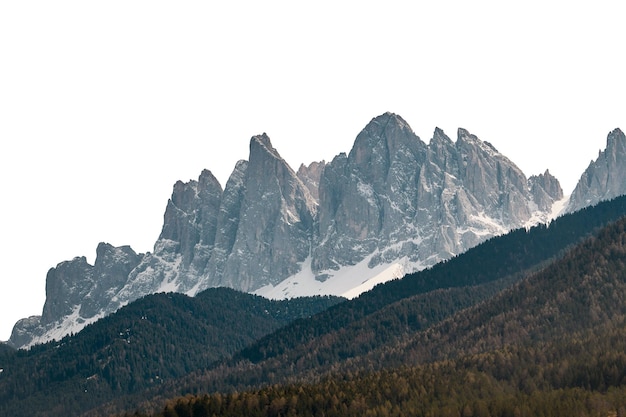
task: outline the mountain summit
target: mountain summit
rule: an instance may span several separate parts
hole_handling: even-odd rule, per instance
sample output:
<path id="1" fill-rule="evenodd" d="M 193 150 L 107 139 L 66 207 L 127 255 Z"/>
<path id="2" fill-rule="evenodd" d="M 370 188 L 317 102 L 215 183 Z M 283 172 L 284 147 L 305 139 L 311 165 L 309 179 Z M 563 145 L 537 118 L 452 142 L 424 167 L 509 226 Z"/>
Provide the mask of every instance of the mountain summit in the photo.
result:
<path id="1" fill-rule="evenodd" d="M 626 150 L 626 135 L 618 128 L 609 133 L 607 139 L 607 145 L 605 151 L 600 151 L 597 159 L 592 161 L 581 177 L 571 196 L 567 210 L 572 212 L 591 205 L 594 205 L 601 201 L 611 199 L 626 194 Z"/>
<path id="2" fill-rule="evenodd" d="M 564 197 L 560 185 L 548 172 L 528 179 L 519 168 L 492 146 L 464 129 L 458 129 L 456 143 L 437 127 L 429 144 L 424 143 L 399 115 L 386 113 L 373 119 L 358 135 L 350 152 L 339 154 L 329 163 L 317 162 L 294 171 L 281 157 L 265 133 L 251 138 L 249 160 L 238 162 L 223 189 L 210 171 L 203 171 L 197 181 L 177 182 L 165 211 L 163 228 L 152 253 L 136 254 L 129 249 L 104 246 L 92 267 L 81 258 L 59 264 L 49 272 L 45 316 L 25 319 L 16 324 L 10 342 L 13 346 L 22 347 L 68 334 L 142 296 L 156 292 L 173 291 L 193 295 L 206 288 L 224 286 L 273 298 L 283 298 L 304 295 L 329 294 L 353 297 L 381 282 L 427 267 L 458 254 L 489 238 L 517 228 L 549 219 L 554 202 Z"/>

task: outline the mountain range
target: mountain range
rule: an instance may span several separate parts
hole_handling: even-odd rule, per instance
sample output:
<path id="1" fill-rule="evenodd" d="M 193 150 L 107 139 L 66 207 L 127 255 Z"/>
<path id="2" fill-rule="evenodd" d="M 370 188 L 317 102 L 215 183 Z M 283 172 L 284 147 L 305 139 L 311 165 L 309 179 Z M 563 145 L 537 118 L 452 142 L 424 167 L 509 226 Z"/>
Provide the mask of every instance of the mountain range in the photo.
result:
<path id="1" fill-rule="evenodd" d="M 558 182 L 549 172 L 527 178 L 519 168 L 487 142 L 482 141 L 464 129 L 459 129 L 454 142 L 439 128 L 426 145 L 400 116 L 387 113 L 375 118 L 359 133 L 349 154 L 339 154 L 331 162 L 318 161 L 294 171 L 272 146 L 266 133 L 251 138 L 249 159 L 238 162 L 223 189 L 209 170 L 203 171 L 197 180 L 176 183 L 165 210 L 163 228 L 152 253 L 138 254 L 128 246 L 116 247 L 101 242 L 93 266 L 83 256 L 62 262 L 48 272 L 46 279 L 46 299 L 42 314 L 17 321 L 8 344 L 19 349 L 61 338 L 99 320 L 142 297 L 159 292 L 177 292 L 192 296 L 212 287 L 227 287 L 276 299 L 325 294 L 353 298 L 383 282 L 427 268 L 462 253 L 484 241 L 514 229 L 546 223 L 561 213 L 568 213 L 626 193 L 626 138 L 618 128 L 608 135 L 607 146 L 587 168 L 568 201 Z"/>
<path id="2" fill-rule="evenodd" d="M 429 415 L 460 415 L 463 408 L 491 410 L 461 415 L 515 415 L 513 407 L 532 407 L 526 415 L 563 415 L 533 409 L 545 405 L 574 407 L 577 415 L 612 415 L 626 404 L 626 367 L 624 321 L 626 289 L 626 196 L 558 217 L 548 225 L 521 228 L 486 241 L 460 255 L 426 269 L 380 285 L 350 300 L 327 297 L 298 298 L 275 301 L 225 288 L 210 288 L 192 297 L 171 292 L 145 296 L 62 340 L 15 351 L 0 344 L 0 414 L 16 416 L 90 416 L 133 415 L 137 416 L 288 415 L 301 406 L 297 415 L 363 415 L 367 413 L 400 415 L 424 413 L 424 407 L 433 407 Z M 512 408 L 506 412 L 495 412 L 505 404 Z M 422 412 L 408 412 L 417 406 Z"/>

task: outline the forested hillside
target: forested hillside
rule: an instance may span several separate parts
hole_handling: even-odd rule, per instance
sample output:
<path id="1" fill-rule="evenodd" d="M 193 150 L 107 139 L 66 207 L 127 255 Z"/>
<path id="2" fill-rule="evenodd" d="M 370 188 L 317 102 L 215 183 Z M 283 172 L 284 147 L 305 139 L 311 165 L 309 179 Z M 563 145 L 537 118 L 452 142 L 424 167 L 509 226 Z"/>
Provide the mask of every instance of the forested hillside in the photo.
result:
<path id="1" fill-rule="evenodd" d="M 626 219 L 621 219 L 568 252 L 565 256 L 485 301 L 460 311 L 435 325 L 420 331 L 408 333 L 402 338 L 347 361 L 337 363 L 332 371 L 319 379 L 311 379 L 239 392 L 184 397 L 168 401 L 157 416 L 276 416 L 280 415 L 341 416 L 394 416 L 417 415 L 440 416 L 505 416 L 528 415 L 561 416 L 626 416 Z"/>
<path id="2" fill-rule="evenodd" d="M 190 396 L 169 400 L 155 416 L 164 417 L 189 416 L 338 416 L 422 416 L 441 417 L 552 416 L 626 416 L 625 348 L 626 330 L 616 328 L 582 335 L 546 345 L 514 347 L 451 360 L 416 366 L 405 366 L 373 372 L 358 372 L 332 376 L 311 384 L 275 385 L 256 390 L 233 393 Z"/>
<path id="3" fill-rule="evenodd" d="M 339 362 L 386 345 L 397 338 L 429 327 L 450 316 L 459 310 L 480 302 L 536 269 L 541 268 L 564 253 L 566 249 L 606 224 L 626 214 L 626 199 L 622 198 L 554 220 L 549 227 L 541 225 L 528 230 L 520 229 L 500 237 L 494 238 L 447 262 L 439 264 L 430 269 L 379 286 L 355 300 L 340 304 L 305 321 L 297 321 L 267 336 L 243 350 L 233 362 L 233 372 L 228 380 L 245 386 L 254 385 L 257 381 L 280 382 L 283 377 L 289 379 L 301 372 L 319 373 L 333 368 Z M 211 389 L 219 390 L 230 387 L 223 385 L 223 377 L 216 377 Z M 251 362 L 250 368 L 241 364 Z M 293 365 L 285 367 L 285 362 Z"/>
<path id="4" fill-rule="evenodd" d="M 74 415 L 104 401 L 162 384 L 170 379 L 183 376 L 192 371 L 208 367 L 211 363 L 228 356 L 263 336 L 296 319 L 310 316 L 343 300 L 335 297 L 319 297 L 274 301 L 224 288 L 208 289 L 194 298 L 175 293 L 150 295 L 87 327 L 77 335 L 46 344 L 0 356 L 0 415 Z"/>
<path id="5" fill-rule="evenodd" d="M 528 229 L 519 229 L 502 236 L 491 239 L 461 255 L 436 265 L 429 269 L 378 286 L 358 298 L 336 306 L 306 321 L 298 321 L 264 338 L 243 351 L 238 357 L 254 362 L 280 355 L 313 338 L 355 326 L 364 319 L 368 327 L 377 321 L 370 316 L 385 309 L 403 310 L 403 305 L 413 309 L 387 315 L 395 322 L 397 316 L 402 323 L 399 332 L 419 330 L 449 316 L 457 310 L 476 303 L 524 276 L 528 272 L 539 269 L 563 255 L 566 250 L 596 232 L 602 227 L 626 215 L 626 197 L 621 197 L 612 201 L 603 203 L 554 220 L 549 226 L 541 225 Z M 381 328 L 390 328 L 386 322 Z"/>
<path id="6" fill-rule="evenodd" d="M 423 332 L 444 321 L 444 325 L 451 326 L 445 320 L 466 307 L 478 305 L 531 273 L 539 271 L 566 254 L 567 250 L 607 224 L 625 214 L 625 199 L 621 198 L 557 219 L 549 225 L 515 231 L 505 236 L 492 239 L 460 256 L 432 268 L 380 286 L 354 300 L 337 305 L 309 319 L 297 321 L 265 337 L 241 352 L 231 361 L 206 371 L 195 372 L 181 380 L 166 384 L 150 395 L 153 399 L 144 402 L 144 407 L 149 408 L 174 393 L 244 390 L 265 385 L 313 381 L 339 370 L 350 372 L 379 369 L 386 363 L 397 364 L 386 359 L 395 357 L 385 349 L 405 349 L 411 338 L 429 334 Z M 116 410 L 115 406 L 110 403 L 108 410 Z M 443 335 L 450 333 L 445 330 L 438 330 Z M 142 402 L 138 397 L 130 402 Z"/>
<path id="7" fill-rule="evenodd" d="M 25 351 L 0 353 L 0 414 L 16 416 L 110 415 L 125 410 L 163 410 L 164 404 L 179 395 L 217 393 L 225 398 L 229 393 L 289 389 L 290 385 L 299 390 L 322 389 L 319 384 L 359 383 L 360 378 L 380 379 L 397 371 L 436 374 L 440 362 L 464 370 L 456 361 L 482 355 L 495 355 L 496 350 L 531 349 L 531 353 L 520 351 L 522 356 L 548 349 L 557 341 L 548 336 L 558 334 L 560 342 L 581 331 L 580 341 L 601 337 L 584 332 L 601 331 L 604 324 L 614 322 L 604 306 L 607 302 L 619 306 L 620 281 L 593 280 L 576 294 L 565 291 L 581 288 L 575 275 L 586 267 L 596 271 L 605 264 L 619 272 L 618 256 L 613 256 L 605 234 L 620 236 L 622 230 L 607 229 L 596 240 L 584 241 L 626 214 L 626 196 L 561 218 L 548 225 L 518 230 L 490 240 L 460 256 L 432 268 L 377 287 L 351 301 L 320 297 L 276 302 L 222 288 L 209 290 L 193 298 L 178 294 L 150 295 L 119 310 L 116 314 L 90 325 L 79 334 Z M 564 284 L 556 270 L 565 269 L 572 284 Z M 588 303 L 594 309 L 582 310 L 579 303 Z M 566 363 L 575 363 L 578 359 L 564 355 Z M 485 372 L 485 380 L 502 377 Z M 560 303 L 571 298 L 579 304 Z"/>

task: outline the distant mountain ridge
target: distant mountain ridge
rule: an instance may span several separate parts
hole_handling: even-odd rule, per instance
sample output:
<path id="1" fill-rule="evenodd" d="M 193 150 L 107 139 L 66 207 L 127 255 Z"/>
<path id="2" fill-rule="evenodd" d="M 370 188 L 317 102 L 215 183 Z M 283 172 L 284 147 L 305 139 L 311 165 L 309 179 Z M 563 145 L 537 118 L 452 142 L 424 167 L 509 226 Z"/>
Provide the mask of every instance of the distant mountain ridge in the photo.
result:
<path id="1" fill-rule="evenodd" d="M 166 208 L 163 228 L 152 253 L 137 254 L 129 247 L 116 248 L 101 243 L 94 266 L 88 265 L 83 257 L 63 262 L 48 272 L 46 288 L 47 296 L 43 315 L 17 321 L 9 343 L 16 347 L 24 347 L 67 335 L 147 294 L 170 291 L 193 295 L 207 288 L 224 286 L 273 298 L 326 294 L 353 297 L 381 282 L 430 266 L 460 253 L 489 238 L 520 227 L 549 221 L 554 203 L 564 198 L 558 180 L 548 172 L 527 178 L 520 169 L 488 143 L 459 128 L 456 143 L 437 128 L 429 144 L 424 143 L 401 117 L 389 112 L 375 118 L 359 133 L 349 154 L 342 153 L 328 163 L 317 162 L 294 171 L 272 146 L 266 133 L 250 139 L 250 158 L 237 163 L 223 190 L 209 170 L 203 171 L 197 181 L 177 182 Z M 614 160 L 626 157 L 618 146 L 625 138 L 612 132 L 611 140 L 619 151 L 611 153 Z M 609 172 L 626 176 L 614 163 L 606 165 Z M 621 191 L 614 187 L 601 195 L 603 199 Z"/>

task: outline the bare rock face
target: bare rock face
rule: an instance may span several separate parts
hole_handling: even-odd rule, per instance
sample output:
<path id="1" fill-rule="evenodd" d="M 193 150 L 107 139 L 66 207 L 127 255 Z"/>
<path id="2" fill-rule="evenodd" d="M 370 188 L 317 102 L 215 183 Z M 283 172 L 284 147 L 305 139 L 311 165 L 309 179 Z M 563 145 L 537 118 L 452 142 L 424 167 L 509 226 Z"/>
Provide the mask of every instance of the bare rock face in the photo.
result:
<path id="1" fill-rule="evenodd" d="M 14 326 L 9 340 L 7 345 L 17 348 L 21 348 L 29 346 L 35 338 L 42 335 L 45 331 L 41 324 L 41 316 L 36 315 L 18 320 Z"/>
<path id="2" fill-rule="evenodd" d="M 543 211 L 547 211 L 550 210 L 555 201 L 561 200 L 564 196 L 563 191 L 557 179 L 550 174 L 549 170 L 546 170 L 545 173 L 529 177 L 530 191 L 533 197 L 533 201 L 537 204 L 539 209 Z"/>
<path id="3" fill-rule="evenodd" d="M 96 260 L 93 266 L 89 265 L 84 257 L 76 258 L 71 261 L 62 263 L 48 272 L 46 290 L 47 295 L 43 310 L 41 321 L 44 326 L 53 323 L 57 317 L 72 314 L 78 306 L 80 317 L 88 318 L 98 314 L 106 304 L 102 304 L 109 294 L 114 294 L 127 283 L 129 274 L 140 262 L 143 256 L 135 253 L 129 246 L 115 247 L 105 243 L 98 244 Z"/>
<path id="4" fill-rule="evenodd" d="M 14 328 L 9 343 L 16 347 L 28 345 L 34 340 L 44 342 L 53 338 L 77 331 L 93 320 L 115 311 L 107 308 L 112 297 L 127 284 L 131 271 L 140 264 L 143 254 L 137 254 L 128 246 L 117 247 L 101 242 L 96 251 L 97 255 L 93 266 L 88 264 L 85 257 L 77 257 L 70 261 L 66 261 L 49 270 L 46 280 L 46 299 L 42 315 L 19 321 Z"/>
<path id="5" fill-rule="evenodd" d="M 296 174 L 297 176 L 307 188 L 310 194 L 316 202 L 319 202 L 319 186 L 321 177 L 326 165 L 325 160 L 320 162 L 313 162 L 307 166 L 302 163 Z"/>
<path id="6" fill-rule="evenodd" d="M 396 115 L 387 113 L 372 120 L 358 136 L 349 155 L 340 154 L 325 169 L 320 182 L 319 239 L 313 251 L 312 265 L 314 272 L 320 273 L 319 278 L 324 279 L 323 271 L 357 263 L 379 248 L 381 240 L 398 233 L 398 226 L 402 219 L 410 220 L 417 195 L 415 184 L 426 153 L 426 146 L 414 133 L 406 122 Z"/>
<path id="7" fill-rule="evenodd" d="M 299 271 L 299 263 L 304 261 L 309 254 L 317 205 L 307 188 L 272 146 L 268 137 L 264 134 L 252 138 L 250 145 L 250 157 L 245 176 L 236 237 L 232 249 L 224 266 L 219 284 L 247 291 L 251 291 L 268 284 L 274 284 Z"/>
<path id="8" fill-rule="evenodd" d="M 218 230 L 216 237 L 215 245 L 201 285 L 203 289 L 215 286 L 226 286 L 223 274 L 237 239 L 240 221 L 240 215 L 245 196 L 248 161 L 241 160 L 236 165 L 226 184 L 222 198 L 222 202 L 218 214 Z"/>
<path id="9" fill-rule="evenodd" d="M 456 143 L 449 139 L 442 130 L 436 129 L 430 142 L 427 146 L 398 115 L 387 113 L 372 120 L 358 136 L 350 155 L 340 154 L 326 167 L 320 183 L 319 239 L 313 251 L 312 269 L 323 281 L 330 270 L 357 263 L 372 255 L 370 266 L 406 257 L 410 263 L 425 267 L 464 251 L 488 238 L 523 225 L 531 219 L 537 209 L 547 211 L 553 202 L 562 196 L 559 184 L 547 179 L 536 183 L 536 192 L 542 199 L 540 203 L 534 202 L 534 194 L 529 191 L 529 182 L 521 170 L 488 143 L 482 141 L 464 129 L 459 129 Z M 556 188 L 544 191 L 543 186 Z"/>
<path id="10" fill-rule="evenodd" d="M 563 197 L 558 181 L 547 172 L 529 179 L 509 160 L 490 145 L 463 129 L 459 129 L 455 143 L 440 129 L 436 129 L 429 144 L 424 143 L 400 116 L 389 112 L 375 118 L 359 133 L 350 152 L 337 155 L 330 163 L 319 162 L 301 166 L 296 174 L 281 157 L 266 134 L 255 136 L 250 140 L 249 160 L 238 161 L 223 190 L 210 171 L 204 170 L 197 180 L 176 183 L 165 211 L 163 228 L 152 253 L 137 255 L 129 247 L 115 248 L 105 244 L 99 246 L 95 266 L 90 266 L 83 257 L 62 263 L 50 270 L 47 279 L 47 297 L 42 316 L 22 320 L 16 324 L 10 343 L 17 347 L 62 337 L 138 298 L 155 292 L 174 291 L 191 295 L 210 287 L 225 286 L 248 292 L 277 287 L 286 282 L 300 283 L 304 276 L 314 283 L 334 283 L 334 273 L 360 264 L 368 268 L 397 263 L 405 273 L 426 267 L 460 253 L 491 237 L 521 226 L 550 212 L 553 202 Z M 618 158 L 607 155 L 607 170 L 615 169 Z M 329 286 L 325 293 L 342 294 Z M 612 179 L 611 187 L 616 188 L 620 182 Z M 618 147 L 617 135 L 611 142 Z"/>
<path id="11" fill-rule="evenodd" d="M 152 253 L 146 254 L 141 263 L 130 272 L 127 284 L 118 291 L 111 299 L 107 309 L 112 311 L 144 295 L 158 292 L 171 291 L 195 294 L 198 281 L 198 276 L 204 269 L 209 259 L 214 246 L 217 232 L 217 219 L 222 196 L 222 187 L 210 171 L 204 169 L 197 181 L 193 180 L 186 183 L 179 181 L 174 185 L 172 194 L 165 211 L 163 228 Z"/>
<path id="12" fill-rule="evenodd" d="M 147 254 L 142 263 L 130 273 L 129 283 L 114 296 L 110 308 L 119 307 L 145 294 L 164 291 L 176 291 L 192 295 L 209 287 L 225 286 L 247 291 L 280 281 L 299 270 L 299 263 L 304 261 L 309 254 L 317 205 L 307 188 L 272 146 L 266 134 L 251 138 L 249 161 L 239 161 L 223 190 L 212 174 L 205 170 L 197 181 L 177 182 L 165 212 L 163 229 L 152 254 Z"/>
<path id="13" fill-rule="evenodd" d="M 597 159 L 591 163 L 582 175 L 571 196 L 567 209 L 569 213 L 588 206 L 594 205 L 601 201 L 611 199 L 626 194 L 626 137 L 622 131 L 618 128 L 609 133 L 607 139 L 607 146 L 605 150 L 600 152 Z"/>
<path id="14" fill-rule="evenodd" d="M 164 223 L 159 240 L 167 240 L 175 242 L 174 251 L 181 255 L 183 269 L 189 269 L 193 264 L 195 268 L 203 269 L 206 259 L 201 254 L 210 252 L 214 245 L 217 227 L 217 217 L 222 195 L 222 187 L 210 171 L 204 170 L 197 181 L 191 181 L 187 183 L 177 182 L 174 186 L 172 196 L 168 203 L 164 217 Z"/>

